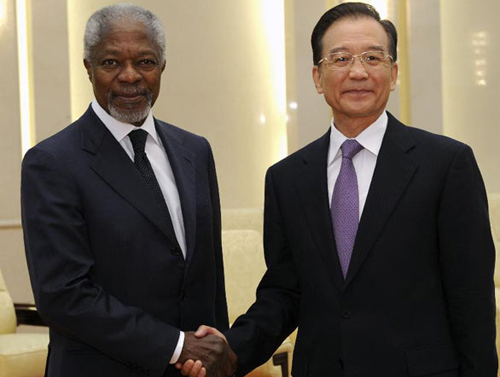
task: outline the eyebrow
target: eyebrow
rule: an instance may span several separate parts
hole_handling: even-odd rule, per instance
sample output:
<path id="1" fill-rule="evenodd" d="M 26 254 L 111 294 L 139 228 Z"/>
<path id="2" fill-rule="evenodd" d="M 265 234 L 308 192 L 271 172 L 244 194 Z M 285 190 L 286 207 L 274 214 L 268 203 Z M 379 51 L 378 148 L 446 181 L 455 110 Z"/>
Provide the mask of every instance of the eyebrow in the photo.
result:
<path id="1" fill-rule="evenodd" d="M 374 46 L 369 46 L 364 50 L 367 51 L 380 51 L 384 52 L 387 50 L 383 47 L 385 46 L 377 45 L 372 45 Z M 339 52 L 343 52 L 348 51 L 348 48 L 344 47 L 335 47 L 331 49 L 330 50 L 328 54 L 331 54 Z"/>

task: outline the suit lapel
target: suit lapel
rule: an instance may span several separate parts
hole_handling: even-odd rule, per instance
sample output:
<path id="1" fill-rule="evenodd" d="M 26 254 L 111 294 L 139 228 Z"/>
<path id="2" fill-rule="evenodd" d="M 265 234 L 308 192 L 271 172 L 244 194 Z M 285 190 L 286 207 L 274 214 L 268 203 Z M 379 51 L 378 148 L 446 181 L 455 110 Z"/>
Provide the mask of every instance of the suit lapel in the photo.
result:
<path id="1" fill-rule="evenodd" d="M 407 152 L 414 147 L 414 143 L 403 124 L 397 120 L 389 113 L 389 119 L 388 126 L 382 144 L 360 223 L 346 280 L 346 287 L 356 274 L 373 246 L 395 208 L 399 200 L 409 183 L 417 168 L 415 162 L 408 157 Z"/>
<path id="2" fill-rule="evenodd" d="M 329 206 L 327 175 L 327 159 L 330 140 L 330 130 L 323 137 L 319 139 L 302 152 L 303 165 L 301 169 L 297 169 L 294 179 L 304 211 L 306 220 L 308 224 L 318 251 L 322 256 L 326 264 L 331 266 L 332 278 L 341 292 L 343 288 L 344 283 L 334 237 Z M 309 252 L 315 252 L 314 249 Z"/>
<path id="3" fill-rule="evenodd" d="M 165 148 L 175 179 L 181 203 L 182 213 L 184 223 L 187 249 L 186 261 L 189 263 L 192 257 L 195 248 L 196 232 L 196 168 L 194 162 L 194 157 L 191 151 L 187 149 L 184 145 L 182 136 L 161 124 L 155 118 L 155 123 L 156 129 Z"/>
<path id="4" fill-rule="evenodd" d="M 90 107 L 82 118 L 84 125 L 82 136 L 82 148 L 95 156 L 90 165 L 93 170 L 114 190 L 146 217 L 166 235 L 172 242 L 176 243 L 176 239 L 174 234 L 149 187 L 127 154 Z"/>

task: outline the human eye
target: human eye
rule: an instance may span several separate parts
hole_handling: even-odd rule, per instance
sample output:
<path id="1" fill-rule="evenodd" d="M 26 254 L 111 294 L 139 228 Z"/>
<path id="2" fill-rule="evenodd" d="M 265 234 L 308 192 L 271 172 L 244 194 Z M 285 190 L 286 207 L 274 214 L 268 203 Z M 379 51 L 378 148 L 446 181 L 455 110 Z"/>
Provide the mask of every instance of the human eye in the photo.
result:
<path id="1" fill-rule="evenodd" d="M 352 57 L 350 54 L 344 53 L 332 53 L 329 58 L 329 60 L 333 65 L 338 66 L 344 66 L 348 64 L 351 61 Z"/>
<path id="2" fill-rule="evenodd" d="M 158 65 L 156 61 L 157 60 L 149 59 L 140 59 L 138 63 L 139 66 L 147 69 L 156 67 Z"/>
<path id="3" fill-rule="evenodd" d="M 106 68 L 113 68 L 118 66 L 118 62 L 114 59 L 104 59 L 101 63 L 102 66 Z"/>
<path id="4" fill-rule="evenodd" d="M 385 54 L 381 51 L 368 51 L 364 53 L 363 54 L 363 60 L 367 63 L 371 65 L 377 65 L 385 61 Z"/>

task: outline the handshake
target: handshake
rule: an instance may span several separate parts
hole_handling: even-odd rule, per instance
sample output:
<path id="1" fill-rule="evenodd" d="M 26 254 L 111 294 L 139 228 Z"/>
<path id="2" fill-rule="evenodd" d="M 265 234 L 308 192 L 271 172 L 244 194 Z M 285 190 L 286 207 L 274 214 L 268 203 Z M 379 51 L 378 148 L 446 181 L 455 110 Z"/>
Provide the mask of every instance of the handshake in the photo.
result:
<path id="1" fill-rule="evenodd" d="M 196 377 L 227 377 L 233 375 L 237 366 L 237 357 L 230 347 L 224 335 L 216 329 L 212 327 L 201 325 L 196 332 L 185 332 L 184 346 L 175 367 L 180 370 L 183 376 Z"/>

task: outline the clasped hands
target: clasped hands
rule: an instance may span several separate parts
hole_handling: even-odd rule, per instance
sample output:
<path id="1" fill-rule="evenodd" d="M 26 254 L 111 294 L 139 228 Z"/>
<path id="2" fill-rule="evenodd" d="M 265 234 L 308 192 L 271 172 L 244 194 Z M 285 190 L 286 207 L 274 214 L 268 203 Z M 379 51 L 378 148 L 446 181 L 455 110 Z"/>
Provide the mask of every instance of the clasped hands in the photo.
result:
<path id="1" fill-rule="evenodd" d="M 178 361 L 175 366 L 179 370 L 183 376 L 196 377 L 227 377 L 233 375 L 237 366 L 237 357 L 230 347 L 224 335 L 216 329 L 212 327 L 201 325 L 196 332 L 185 332 L 184 346 Z"/>

